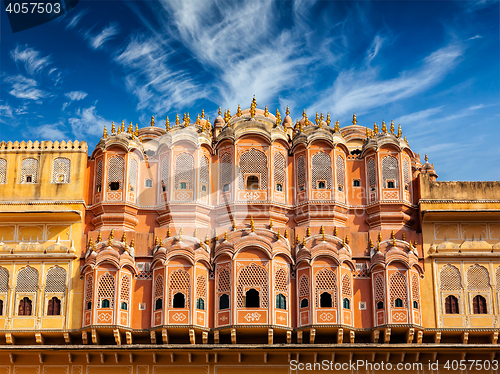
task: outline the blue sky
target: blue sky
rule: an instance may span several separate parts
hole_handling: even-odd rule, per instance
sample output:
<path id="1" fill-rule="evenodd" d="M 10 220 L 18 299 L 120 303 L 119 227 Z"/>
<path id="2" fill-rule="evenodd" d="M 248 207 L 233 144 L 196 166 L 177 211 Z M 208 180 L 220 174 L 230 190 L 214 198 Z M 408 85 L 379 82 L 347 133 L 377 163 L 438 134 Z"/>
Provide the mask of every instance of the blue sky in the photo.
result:
<path id="1" fill-rule="evenodd" d="M 373 127 L 373 122 L 400 123 L 412 149 L 423 157 L 426 152 L 442 180 L 500 180 L 500 82 L 499 1 L 360 1 L 280 1 L 260 0 L 241 2 L 219 0 L 107 1 L 82 1 L 71 12 L 51 22 L 13 35 L 2 5 L 0 56 L 0 140 L 85 139 L 92 148 L 100 138 L 104 124 L 127 122 L 147 126 L 152 114 L 162 126 L 168 114 L 172 123 L 177 113 L 189 112 L 192 120 L 203 107 L 213 121 L 219 106 L 235 113 L 238 104 L 247 109 L 254 94 L 259 107 L 284 112 L 287 104 L 295 121 L 305 108 L 309 118 L 314 118 L 316 111 L 327 112 L 343 126 L 350 124 L 353 112 L 357 114 L 358 124 Z"/>

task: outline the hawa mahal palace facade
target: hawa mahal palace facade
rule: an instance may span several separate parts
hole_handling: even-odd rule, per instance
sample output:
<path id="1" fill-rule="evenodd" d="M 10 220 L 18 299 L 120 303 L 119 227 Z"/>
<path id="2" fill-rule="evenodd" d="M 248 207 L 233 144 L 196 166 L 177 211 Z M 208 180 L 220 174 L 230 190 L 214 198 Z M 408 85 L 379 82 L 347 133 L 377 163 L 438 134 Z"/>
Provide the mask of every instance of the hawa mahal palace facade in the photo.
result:
<path id="1" fill-rule="evenodd" d="M 203 112 L 193 123 L 188 115 L 159 127 L 153 120 L 146 128 L 112 124 L 90 154 L 84 141 L 0 142 L 0 373 L 141 373 L 226 373 L 233 372 L 292 373 L 289 362 L 347 362 L 360 359 L 370 363 L 431 362 L 470 359 L 492 361 L 498 360 L 500 320 L 500 182 L 438 182 L 433 165 L 419 157 L 392 122 L 371 128 L 359 125 L 354 114 L 351 125 L 343 127 L 320 114 L 310 121 L 305 113 L 294 123 L 287 110 L 285 117 L 257 108 L 255 98 L 249 109 L 220 113 L 212 125 Z M 431 372 L 426 367 L 407 370 L 416 373 Z"/>

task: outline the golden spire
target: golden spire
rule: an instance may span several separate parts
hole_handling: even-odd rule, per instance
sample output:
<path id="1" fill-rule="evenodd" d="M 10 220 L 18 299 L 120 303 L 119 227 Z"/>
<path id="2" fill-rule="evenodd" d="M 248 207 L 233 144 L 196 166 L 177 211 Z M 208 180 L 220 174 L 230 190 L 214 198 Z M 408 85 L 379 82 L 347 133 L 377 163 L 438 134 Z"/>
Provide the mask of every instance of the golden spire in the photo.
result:
<path id="1" fill-rule="evenodd" d="M 418 241 L 414 240 L 414 247 L 417 248 L 417 242 Z"/>
<path id="2" fill-rule="evenodd" d="M 170 129 L 169 117 L 167 115 L 166 120 L 166 124 L 165 122 L 166 130 L 169 131 Z"/>
<path id="3" fill-rule="evenodd" d="M 268 110 L 267 105 L 265 106 L 264 115 L 266 117 L 268 117 L 269 113 Z"/>
<path id="4" fill-rule="evenodd" d="M 183 122 L 187 121 L 186 120 L 186 113 L 184 113 L 183 116 Z"/>
<path id="5" fill-rule="evenodd" d="M 251 232 L 254 232 L 255 230 L 254 222 L 253 217 L 252 215 L 250 220 L 251 228 Z"/>
<path id="6" fill-rule="evenodd" d="M 320 113 L 316 112 L 315 122 L 317 126 L 318 125 L 320 124 L 319 114 Z"/>
<path id="7" fill-rule="evenodd" d="M 195 228 L 193 233 L 193 237 L 197 238 L 197 228 Z"/>
<path id="8" fill-rule="evenodd" d="M 379 130 L 379 128 L 377 124 L 376 123 L 375 121 L 374 124 L 374 133 L 377 134 L 378 134 Z"/>
<path id="9" fill-rule="evenodd" d="M 88 248 L 91 249 L 92 249 L 94 245 L 93 240 L 92 238 L 89 239 Z"/>
<path id="10" fill-rule="evenodd" d="M 326 120 L 327 126 L 330 126 L 330 121 L 331 123 L 329 111 L 327 114 L 327 119 Z"/>
<path id="11" fill-rule="evenodd" d="M 302 115 L 304 119 L 306 117 L 306 113 L 304 108 L 303 110 L 303 111 Z"/>
<path id="12" fill-rule="evenodd" d="M 170 227 L 167 231 L 167 238 L 170 238 L 171 236 L 171 232 Z"/>
<path id="13" fill-rule="evenodd" d="M 218 235 L 216 230 L 214 228 L 214 240 L 217 242 L 219 239 Z"/>
<path id="14" fill-rule="evenodd" d="M 210 130 L 211 128 L 211 124 L 209 120 L 209 119 L 208 115 L 206 121 L 206 126 L 207 130 Z"/>
<path id="15" fill-rule="evenodd" d="M 124 230 L 122 237 L 121 242 L 126 242 L 126 233 Z"/>
<path id="16" fill-rule="evenodd" d="M 320 233 L 323 234 L 325 233 L 324 227 L 322 224 L 320 228 Z"/>
<path id="17" fill-rule="evenodd" d="M 357 124 L 357 121 L 355 113 L 353 113 L 353 117 L 352 124 L 355 125 Z"/>
<path id="18" fill-rule="evenodd" d="M 186 125 L 185 124 L 186 128 L 190 123 L 190 116 L 188 111 L 187 116 L 185 121 Z"/>
<path id="19" fill-rule="evenodd" d="M 281 123 L 281 115 L 279 111 L 279 109 L 277 109 L 276 112 L 276 125 L 280 125 Z"/>
<path id="20" fill-rule="evenodd" d="M 395 131 L 393 120 L 391 120 L 391 124 L 390 129 L 391 134 L 394 134 L 394 129 Z"/>
<path id="21" fill-rule="evenodd" d="M 381 242 L 382 240 L 382 236 L 381 232 L 379 232 L 378 237 L 378 242 Z"/>
<path id="22" fill-rule="evenodd" d="M 338 233 L 337 227 L 335 225 L 334 230 L 334 236 L 337 237 Z"/>
<path id="23" fill-rule="evenodd" d="M 131 122 L 128 127 L 127 132 L 129 134 L 133 134 L 133 123 Z"/>
<path id="24" fill-rule="evenodd" d="M 242 113 L 240 104 L 238 104 L 237 115 L 239 117 L 241 117 Z"/>
<path id="25" fill-rule="evenodd" d="M 271 230 L 273 227 L 273 222 L 272 218 L 270 218 L 270 222 L 269 227 Z"/>
<path id="26" fill-rule="evenodd" d="M 102 135 L 103 139 L 105 139 L 107 138 L 107 130 L 106 125 L 104 125 L 103 136 Z"/>
<path id="27" fill-rule="evenodd" d="M 326 236 L 324 231 L 323 229 L 322 236 L 322 241 L 325 242 L 326 240 Z"/>
<path id="28" fill-rule="evenodd" d="M 137 136 L 139 136 L 139 131 L 138 124 L 136 123 L 134 135 Z"/>
<path id="29" fill-rule="evenodd" d="M 324 119 L 323 113 L 321 111 L 320 117 L 320 121 L 321 123 Z"/>
<path id="30" fill-rule="evenodd" d="M 370 237 L 369 243 L 369 247 L 372 248 L 374 247 L 372 239 Z"/>
<path id="31" fill-rule="evenodd" d="M 289 106 L 287 104 L 286 112 L 286 116 L 289 116 L 290 112 L 289 110 Z"/>
<path id="32" fill-rule="evenodd" d="M 395 234 L 393 229 L 391 232 L 391 239 L 394 239 L 395 238 Z"/>
<path id="33" fill-rule="evenodd" d="M 178 238 L 179 242 L 182 241 L 183 229 L 182 227 L 181 227 L 178 234 Z"/>
<path id="34" fill-rule="evenodd" d="M 383 119 L 382 128 L 383 133 L 387 133 L 387 127 L 384 120 Z"/>
<path id="35" fill-rule="evenodd" d="M 397 137 L 398 136 L 400 139 L 402 135 L 402 133 L 401 124 L 399 124 L 398 129 Z"/>
<path id="36" fill-rule="evenodd" d="M 254 110 L 257 106 L 257 104 L 256 99 L 254 94 L 251 105 L 252 108 L 253 106 Z"/>
<path id="37" fill-rule="evenodd" d="M 196 124 L 199 125 L 200 125 L 200 114 L 198 113 L 197 115 Z"/>
<path id="38" fill-rule="evenodd" d="M 256 113 L 255 109 L 253 106 L 250 108 L 250 112 L 251 118 L 254 118 Z"/>
<path id="39" fill-rule="evenodd" d="M 349 237 L 350 236 L 346 235 L 345 240 L 345 244 L 348 245 L 349 245 Z"/>
<path id="40" fill-rule="evenodd" d="M 413 250 L 413 246 L 411 240 L 409 242 L 409 249 L 412 250 Z"/>
<path id="41" fill-rule="evenodd" d="M 299 244 L 300 242 L 300 238 L 298 233 L 296 236 L 296 244 Z"/>
<path id="42" fill-rule="evenodd" d="M 130 247 L 133 248 L 135 247 L 135 241 L 133 238 L 130 243 Z"/>
<path id="43" fill-rule="evenodd" d="M 159 241 L 159 246 L 162 247 L 163 245 L 162 239 L 160 236 Z"/>
<path id="44" fill-rule="evenodd" d="M 310 227 L 307 227 L 306 236 L 308 237 L 312 236 L 311 235 Z"/>
<path id="45" fill-rule="evenodd" d="M 112 243 L 112 241 L 114 237 L 114 230 L 113 228 L 110 232 L 110 237 L 109 235 L 108 242 L 110 246 Z"/>
<path id="46" fill-rule="evenodd" d="M 180 124 L 179 115 L 177 112 L 176 117 L 176 122 L 175 120 L 176 125 L 179 125 Z"/>
<path id="47" fill-rule="evenodd" d="M 122 120 L 121 131 L 123 134 L 125 131 L 124 120 Z"/>
<path id="48" fill-rule="evenodd" d="M 277 234 L 277 239 L 279 240 L 281 237 L 280 230 L 278 227 Z"/>
<path id="49" fill-rule="evenodd" d="M 394 237 L 393 236 L 392 241 L 393 247 L 397 246 L 396 245 L 396 238 Z"/>
<path id="50" fill-rule="evenodd" d="M 425 162 L 428 162 L 428 157 L 426 153 L 425 156 Z"/>
<path id="51" fill-rule="evenodd" d="M 407 142 L 406 136 L 405 135 L 403 140 L 406 142 Z"/>
<path id="52" fill-rule="evenodd" d="M 302 132 L 303 132 L 303 124 L 298 122 L 299 126 L 299 131 Z"/>
<path id="53" fill-rule="evenodd" d="M 373 140 L 374 136 L 374 131 L 370 131 L 370 136 Z"/>
<path id="54" fill-rule="evenodd" d="M 236 231 L 236 223 L 234 219 L 232 219 L 231 221 L 232 227 L 233 232 L 235 229 Z"/>
<path id="55" fill-rule="evenodd" d="M 306 237 L 305 236 L 303 237 L 302 246 L 305 247 L 306 243 L 305 245 Z"/>
<path id="56" fill-rule="evenodd" d="M 227 231 L 225 231 L 224 236 L 224 241 L 227 241 L 228 240 Z"/>
<path id="57" fill-rule="evenodd" d="M 307 115 L 305 115 L 305 119 L 304 123 L 306 126 L 309 125 L 309 121 L 307 117 Z"/>
<path id="58" fill-rule="evenodd" d="M 99 232 L 97 239 L 97 243 L 103 242 L 102 241 L 102 235 L 100 231 Z"/>
<path id="59" fill-rule="evenodd" d="M 209 239 L 208 232 L 205 237 L 205 244 L 208 245 L 209 243 Z"/>
<path id="60" fill-rule="evenodd" d="M 205 118 L 205 114 L 204 109 L 202 109 L 201 118 L 204 119 Z"/>
<path id="61" fill-rule="evenodd" d="M 155 246 L 158 246 L 159 244 L 159 239 L 157 235 L 155 238 Z"/>
<path id="62" fill-rule="evenodd" d="M 220 117 L 221 115 L 221 108 L 219 105 L 218 114 Z"/>
<path id="63" fill-rule="evenodd" d="M 151 127 L 154 127 L 155 123 L 155 120 L 153 115 L 151 118 L 151 123 L 150 121 Z"/>
<path id="64" fill-rule="evenodd" d="M 112 128 L 111 129 L 113 135 L 116 131 L 115 128 L 114 120 L 112 123 Z"/>
<path id="65" fill-rule="evenodd" d="M 406 236 L 404 231 L 402 234 L 402 240 L 405 241 L 406 241 Z"/>
<path id="66" fill-rule="evenodd" d="M 288 236 L 288 232 L 286 229 L 284 233 L 284 238 L 286 238 L 287 240 Z"/>
<path id="67" fill-rule="evenodd" d="M 335 124 L 334 131 L 335 132 L 339 132 L 340 130 L 339 121 L 338 118 Z"/>
<path id="68" fill-rule="evenodd" d="M 229 122 L 231 118 L 230 110 L 228 107 L 227 112 L 227 121 L 229 124 Z"/>
<path id="69" fill-rule="evenodd" d="M 377 252 L 380 252 L 380 242 L 378 242 L 377 245 Z"/>
<path id="70" fill-rule="evenodd" d="M 370 131 L 367 127 L 366 129 L 366 137 L 369 138 L 370 136 Z"/>

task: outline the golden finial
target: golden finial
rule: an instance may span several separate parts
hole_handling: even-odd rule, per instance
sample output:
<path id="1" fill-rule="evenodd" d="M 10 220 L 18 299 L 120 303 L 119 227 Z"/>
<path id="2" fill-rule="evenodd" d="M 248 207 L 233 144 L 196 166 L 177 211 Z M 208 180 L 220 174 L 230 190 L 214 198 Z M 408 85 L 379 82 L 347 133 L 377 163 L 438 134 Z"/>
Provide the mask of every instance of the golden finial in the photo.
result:
<path id="1" fill-rule="evenodd" d="M 176 117 L 176 122 L 175 120 L 176 125 L 179 125 L 180 124 L 179 115 L 177 112 Z"/>
<path id="2" fill-rule="evenodd" d="M 254 232 L 255 230 L 254 222 L 253 217 L 252 215 L 250 220 L 251 228 L 251 232 Z"/>
<path id="3" fill-rule="evenodd" d="M 236 231 L 236 223 L 234 219 L 232 219 L 231 221 L 232 227 L 233 232 L 235 229 Z"/>
<path id="4" fill-rule="evenodd" d="M 330 115 L 328 111 L 327 115 L 327 119 L 326 120 L 327 126 L 330 126 L 331 121 L 330 119 Z"/>
<path id="5" fill-rule="evenodd" d="M 135 248 L 135 241 L 133 238 L 130 243 L 130 247 L 133 248 Z"/>
<path id="6" fill-rule="evenodd" d="M 307 115 L 305 115 L 305 118 L 304 123 L 306 126 L 309 125 L 309 121 L 307 117 Z"/>
<path id="7" fill-rule="evenodd" d="M 336 238 L 338 234 L 338 230 L 336 226 L 334 228 L 334 235 Z"/>
<path id="8" fill-rule="evenodd" d="M 155 120 L 153 115 L 151 118 L 151 123 L 150 121 L 151 127 L 154 127 L 155 123 Z"/>
<path id="9" fill-rule="evenodd" d="M 228 107 L 227 112 L 227 122 L 229 122 L 231 118 L 230 110 Z"/>
<path id="10" fill-rule="evenodd" d="M 277 239 L 279 240 L 281 237 L 280 230 L 278 227 L 277 234 Z"/>
<path id="11" fill-rule="evenodd" d="M 289 106 L 287 104 L 286 112 L 286 116 L 289 116 L 290 112 L 289 110 Z"/>
<path id="12" fill-rule="evenodd" d="M 179 242 L 182 241 L 183 229 L 182 227 L 181 227 L 178 234 L 178 238 Z"/>
<path id="13" fill-rule="evenodd" d="M 304 108 L 303 110 L 303 111 L 302 115 L 304 119 L 306 117 L 306 113 Z"/>
<path id="14" fill-rule="evenodd" d="M 425 156 L 425 162 L 428 162 L 428 157 L 426 153 Z"/>
<path id="15" fill-rule="evenodd" d="M 206 126 L 207 130 L 210 130 L 211 128 L 211 124 L 209 120 L 209 116 L 207 116 L 206 122 Z"/>
<path id="16" fill-rule="evenodd" d="M 139 131 L 138 124 L 136 123 L 134 135 L 137 136 L 139 136 Z"/>
<path id="17" fill-rule="evenodd" d="M 227 241 L 228 240 L 227 231 L 225 231 L 224 236 L 224 241 Z"/>
<path id="18" fill-rule="evenodd" d="M 325 232 L 323 224 L 320 228 L 320 233 L 322 234 L 326 233 Z"/>
<path id="19" fill-rule="evenodd" d="M 197 115 L 196 124 L 199 125 L 200 125 L 200 114 L 198 113 Z"/>
<path id="20" fill-rule="evenodd" d="M 307 227 L 306 234 L 307 237 L 310 237 L 311 235 L 310 227 Z"/>
<path id="21" fill-rule="evenodd" d="M 204 109 L 202 109 L 201 118 L 204 119 L 205 118 L 205 114 Z"/>
<path id="22" fill-rule="evenodd" d="M 381 242 L 382 240 L 382 236 L 381 232 L 379 232 L 378 237 L 378 242 Z"/>
<path id="23" fill-rule="evenodd" d="M 267 105 L 265 106 L 264 115 L 266 117 L 268 117 L 269 113 L 268 110 Z"/>
<path id="24" fill-rule="evenodd" d="M 367 127 L 366 129 L 366 137 L 369 138 L 370 136 L 370 131 Z"/>
<path id="25" fill-rule="evenodd" d="M 240 104 L 238 104 L 237 115 L 239 117 L 241 117 L 242 113 Z"/>
<path id="26" fill-rule="evenodd" d="M 218 114 L 220 117 L 221 115 L 222 111 L 221 113 L 221 108 L 219 105 Z"/>
<path id="27" fill-rule="evenodd" d="M 346 235 L 345 240 L 345 244 L 348 245 L 349 245 L 349 237 L 350 236 Z"/>
<path id="28" fill-rule="evenodd" d="M 357 121 L 355 113 L 353 113 L 353 117 L 352 124 L 355 125 L 357 124 Z"/>
<path id="29" fill-rule="evenodd" d="M 252 107 L 251 106 L 250 111 L 251 118 L 254 118 L 256 113 L 255 109 L 256 108 Z"/>
<path id="30" fill-rule="evenodd" d="M 305 244 L 306 238 L 305 236 L 303 237 L 302 246 L 305 247 L 306 243 Z"/>
<path id="31" fill-rule="evenodd" d="M 208 245 L 209 243 L 209 239 L 208 232 L 205 237 L 205 244 Z"/>
<path id="32" fill-rule="evenodd" d="M 377 124 L 376 123 L 375 121 L 374 124 L 374 133 L 377 134 L 378 134 L 379 130 L 379 128 Z"/>
<path id="33" fill-rule="evenodd" d="M 394 239 L 395 238 L 395 234 L 393 229 L 391 232 L 391 239 Z"/>
<path id="34" fill-rule="evenodd" d="M 284 232 L 284 238 L 288 239 L 288 232 L 286 229 Z"/>
<path id="35" fill-rule="evenodd" d="M 370 237 L 369 243 L 369 247 L 372 248 L 374 247 L 372 239 Z"/>
<path id="36" fill-rule="evenodd" d="M 171 236 L 171 232 L 170 227 L 167 231 L 167 238 L 170 238 Z"/>
<path id="37" fill-rule="evenodd" d="M 387 127 L 384 120 L 383 119 L 382 128 L 383 133 L 387 133 Z"/>
<path id="38" fill-rule="evenodd" d="M 125 131 L 125 129 L 124 120 L 122 120 L 121 131 L 123 134 Z"/>
<path id="39" fill-rule="evenodd" d="M 155 238 L 155 246 L 158 246 L 159 244 L 159 239 L 157 235 Z"/>
<path id="40" fill-rule="evenodd" d="M 186 113 L 183 113 L 183 122 L 187 121 L 186 120 Z"/>
<path id="41" fill-rule="evenodd" d="M 377 245 L 377 252 L 380 252 L 380 242 L 378 242 Z"/>
<path id="42" fill-rule="evenodd" d="M 280 125 L 281 123 L 281 115 L 279 111 L 279 109 L 277 109 L 276 112 L 276 125 Z"/>
<path id="43" fill-rule="evenodd" d="M 394 134 L 394 129 L 395 131 L 393 120 L 391 120 L 391 124 L 390 129 L 391 134 Z"/>
<path id="44" fill-rule="evenodd" d="M 316 125 L 319 125 L 320 123 L 319 114 L 320 113 L 316 112 L 316 116 L 315 119 Z"/>
<path id="45" fill-rule="evenodd" d="M 298 233 L 296 236 L 296 244 L 299 244 L 300 242 L 300 238 Z"/>
<path id="46" fill-rule="evenodd" d="M 219 239 L 218 235 L 215 229 L 214 230 L 214 240 L 217 242 Z"/>
<path id="47" fill-rule="evenodd" d="M 102 235 L 100 231 L 99 232 L 97 239 L 97 243 L 103 242 L 102 241 Z"/>
<path id="48" fill-rule="evenodd" d="M 92 238 L 89 239 L 88 248 L 91 249 L 92 249 L 94 245 L 93 240 Z"/>
<path id="49" fill-rule="evenodd" d="M 190 116 L 188 111 L 187 116 L 185 121 L 186 125 L 185 124 L 186 128 L 190 123 Z"/>
<path id="50" fill-rule="evenodd" d="M 273 222 L 272 218 L 270 218 L 270 222 L 269 227 L 271 230 L 273 227 Z"/>
<path id="51" fill-rule="evenodd" d="M 112 126 L 111 131 L 113 135 L 116 131 L 114 121 L 112 122 Z"/>
<path id="52" fill-rule="evenodd" d="M 326 236 L 324 230 L 322 233 L 322 241 L 325 242 L 326 240 Z"/>
<path id="53" fill-rule="evenodd" d="M 127 132 L 129 134 L 133 134 L 133 123 L 131 122 L 128 127 Z"/>
<path id="54" fill-rule="evenodd" d="M 302 132 L 303 132 L 303 124 L 301 123 L 299 123 L 299 131 Z"/>
<path id="55" fill-rule="evenodd" d="M 335 132 L 339 132 L 340 130 L 339 121 L 338 118 L 335 124 L 334 131 Z"/>
<path id="56" fill-rule="evenodd" d="M 162 247 L 163 245 L 162 239 L 160 236 L 159 241 L 159 246 Z"/>
<path id="57" fill-rule="evenodd" d="M 193 233 L 193 237 L 197 238 L 197 228 L 195 228 Z"/>
<path id="58" fill-rule="evenodd" d="M 343 238 L 342 239 L 342 246 L 344 247 L 346 245 L 345 241 L 345 237 Z"/>
<path id="59" fill-rule="evenodd" d="M 409 244 L 409 249 L 412 250 L 413 250 L 413 245 L 410 239 Z"/>
<path id="60" fill-rule="evenodd" d="M 107 137 L 107 129 L 105 124 L 104 126 L 103 135 L 103 139 L 106 139 Z"/>
<path id="61" fill-rule="evenodd" d="M 125 241 L 124 244 L 124 251 L 128 253 L 128 245 Z"/>
<path id="62" fill-rule="evenodd" d="M 417 248 L 417 242 L 418 241 L 414 240 L 414 247 Z"/>
<path id="63" fill-rule="evenodd" d="M 123 232 L 123 233 L 122 237 L 121 242 L 126 242 L 126 232 Z"/>
<path id="64" fill-rule="evenodd" d="M 167 131 L 171 130 L 170 129 L 169 117 L 167 115 L 166 120 L 165 126 Z"/>
<path id="65" fill-rule="evenodd" d="M 113 244 L 112 243 L 113 238 L 114 240 L 114 230 L 113 228 L 110 232 L 110 234 L 108 240 L 109 245 Z"/>
<path id="66" fill-rule="evenodd" d="M 400 139 L 402 135 L 402 133 L 401 124 L 399 124 L 398 127 L 398 131 L 397 135 Z"/>
<path id="67" fill-rule="evenodd" d="M 253 105 L 254 110 L 257 106 L 257 104 L 255 96 L 254 96 L 252 100 L 251 108 Z"/>
<path id="68" fill-rule="evenodd" d="M 323 113 L 321 111 L 320 117 L 320 121 L 321 123 L 324 119 Z"/>
<path id="69" fill-rule="evenodd" d="M 405 241 L 406 241 L 406 236 L 404 231 L 402 234 L 402 240 Z"/>
<path id="70" fill-rule="evenodd" d="M 396 245 L 396 238 L 394 237 L 393 236 L 392 241 L 393 247 L 397 246 Z"/>
<path id="71" fill-rule="evenodd" d="M 405 135 L 403 140 L 406 142 L 407 142 L 407 139 Z"/>

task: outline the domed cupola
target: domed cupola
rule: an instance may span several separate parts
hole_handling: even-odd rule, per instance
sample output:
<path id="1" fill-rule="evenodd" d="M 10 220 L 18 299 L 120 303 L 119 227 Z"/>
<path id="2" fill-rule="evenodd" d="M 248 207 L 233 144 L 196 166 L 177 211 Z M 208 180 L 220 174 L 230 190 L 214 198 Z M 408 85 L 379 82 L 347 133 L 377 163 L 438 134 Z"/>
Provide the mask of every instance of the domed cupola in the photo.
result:
<path id="1" fill-rule="evenodd" d="M 425 156 L 425 162 L 422 166 L 420 172 L 423 174 L 427 174 L 432 182 L 437 180 L 438 176 L 434 168 L 434 165 L 428 162 L 428 157 L 426 153 Z"/>

